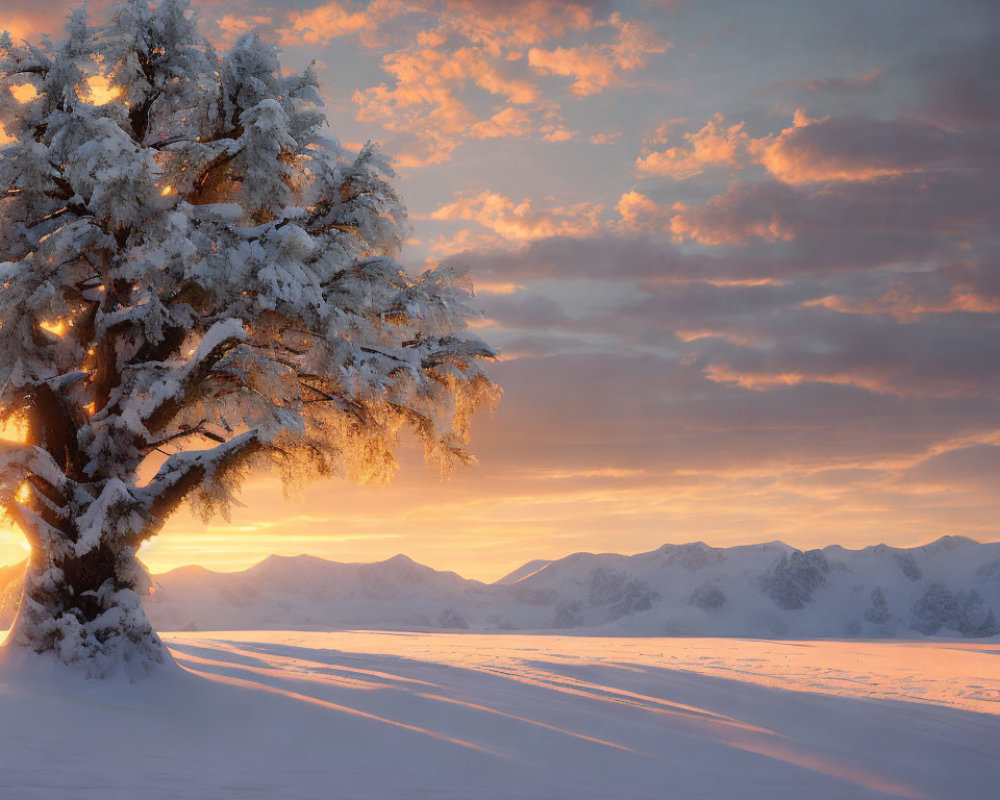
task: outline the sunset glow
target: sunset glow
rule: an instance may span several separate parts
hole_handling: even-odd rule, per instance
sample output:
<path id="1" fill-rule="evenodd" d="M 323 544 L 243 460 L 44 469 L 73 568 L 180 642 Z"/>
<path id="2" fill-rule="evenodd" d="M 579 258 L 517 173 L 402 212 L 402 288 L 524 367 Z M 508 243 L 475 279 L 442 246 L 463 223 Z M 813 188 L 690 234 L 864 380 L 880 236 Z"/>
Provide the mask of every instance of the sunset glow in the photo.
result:
<path id="1" fill-rule="evenodd" d="M 301 70 L 316 58 L 332 135 L 351 151 L 372 138 L 393 158 L 412 227 L 400 258 L 414 274 L 438 262 L 468 269 L 480 312 L 470 325 L 501 352 L 490 372 L 505 391 L 497 412 L 474 418 L 471 442 L 478 461 L 442 481 L 414 442 L 405 440 L 393 484 L 357 486 L 337 478 L 306 486 L 287 499 L 274 475 L 251 478 L 230 521 L 179 512 L 140 555 L 155 572 L 193 563 L 220 570 L 240 570 L 271 554 L 309 553 L 340 561 L 377 561 L 401 552 L 431 566 L 490 581 L 530 560 L 582 551 L 642 552 L 668 542 L 704 541 L 721 546 L 780 539 L 798 547 L 921 544 L 951 533 L 985 541 L 1000 538 L 1000 346 L 1000 287 L 996 237 L 1000 100 L 981 76 L 996 74 L 998 17 L 989 4 L 913 3 L 730 3 L 420 0 L 410 3 L 235 0 L 201 6 L 199 28 L 223 51 L 254 28 L 281 46 L 284 66 Z M 11 0 L 0 20 L 16 38 L 55 34 L 71 3 Z M 122 99 L 109 64 L 91 64 L 77 91 L 82 102 L 98 107 Z M 23 536 L 6 520 L 0 526 L 0 564 L 23 560 Z M 176 204 L 190 196 L 186 177 L 169 172 L 152 191 Z M 8 86 L 20 114 L 38 100 L 39 82 Z M 67 320 L 47 320 L 38 327 L 62 338 Z M 15 441 L 24 430 L 9 422 L 0 437 Z"/>
<path id="2" fill-rule="evenodd" d="M 39 323 L 39 327 L 44 330 L 57 336 L 62 336 L 68 328 L 67 323 L 63 320 L 58 320 L 54 321 L 43 321 Z"/>
<path id="3" fill-rule="evenodd" d="M 80 99 L 94 106 L 102 106 L 119 98 L 121 94 L 121 88 L 113 85 L 108 77 L 103 75 L 87 77 L 84 88 L 80 91 Z"/>
<path id="4" fill-rule="evenodd" d="M 29 83 L 24 83 L 10 86 L 10 92 L 18 102 L 23 104 L 29 102 L 37 97 L 38 93 L 33 84 Z"/>

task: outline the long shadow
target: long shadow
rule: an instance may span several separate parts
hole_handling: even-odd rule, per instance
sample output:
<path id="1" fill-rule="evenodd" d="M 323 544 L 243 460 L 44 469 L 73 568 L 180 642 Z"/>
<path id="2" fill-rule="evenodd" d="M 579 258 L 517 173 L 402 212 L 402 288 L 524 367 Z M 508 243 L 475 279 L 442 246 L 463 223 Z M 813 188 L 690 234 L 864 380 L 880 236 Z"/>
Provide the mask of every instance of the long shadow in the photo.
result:
<path id="1" fill-rule="evenodd" d="M 779 786 L 786 776 L 804 786 L 801 770 L 833 792 L 830 797 L 899 797 L 932 800 L 979 796 L 928 791 L 924 780 L 911 781 L 898 763 L 872 769 L 873 755 L 858 745 L 871 723 L 888 734 L 905 730 L 906 719 L 917 718 L 923 725 L 947 723 L 951 718 L 927 706 L 792 692 L 687 671 L 628 664 L 583 664 L 526 659 L 511 666 L 491 664 L 448 665 L 422 659 L 273 644 L 202 639 L 197 642 L 172 642 L 173 655 L 184 668 L 204 678 L 269 693 L 375 721 L 483 753 L 518 760 L 546 761 L 545 747 L 581 762 L 595 757 L 606 767 L 639 774 L 679 752 L 709 749 L 715 759 L 749 766 L 752 773 L 773 773 Z M 995 718 L 982 725 L 982 734 L 998 734 Z M 988 749 L 984 748 L 979 769 L 991 770 Z M 577 750 L 566 750 L 565 741 L 577 742 Z M 969 712 L 953 712 L 966 721 Z M 992 782 L 1000 775 L 999 761 Z M 934 744 L 926 735 L 919 741 Z"/>

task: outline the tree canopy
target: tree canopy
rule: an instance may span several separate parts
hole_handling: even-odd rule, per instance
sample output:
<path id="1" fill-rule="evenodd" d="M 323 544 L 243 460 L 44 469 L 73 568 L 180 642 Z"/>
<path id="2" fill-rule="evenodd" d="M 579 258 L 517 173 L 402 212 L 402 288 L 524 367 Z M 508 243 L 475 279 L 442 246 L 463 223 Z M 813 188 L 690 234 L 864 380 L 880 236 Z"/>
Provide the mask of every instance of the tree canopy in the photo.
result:
<path id="1" fill-rule="evenodd" d="M 126 0 L 113 6 L 107 23 L 92 25 L 83 9 L 70 14 L 62 42 L 18 43 L 0 35 L 0 122 L 14 142 L 0 151 L 0 417 L 23 426 L 26 442 L 0 459 L 0 502 L 25 533 L 33 553 L 14 639 L 36 650 L 55 649 L 67 662 L 151 639 L 137 600 L 135 552 L 186 498 L 207 514 L 225 510 L 244 477 L 254 468 L 275 468 L 291 482 L 337 473 L 369 481 L 391 476 L 399 431 L 409 428 L 424 442 L 428 458 L 442 464 L 466 459 L 470 413 L 499 395 L 481 365 L 495 353 L 467 330 L 471 292 L 462 274 L 440 267 L 412 277 L 396 260 L 406 227 L 405 207 L 391 185 L 392 168 L 373 143 L 351 154 L 327 133 L 316 73 L 283 74 L 276 47 L 249 33 L 220 55 L 200 33 L 186 0 Z M 162 461 L 149 480 L 140 481 L 140 466 Z"/>

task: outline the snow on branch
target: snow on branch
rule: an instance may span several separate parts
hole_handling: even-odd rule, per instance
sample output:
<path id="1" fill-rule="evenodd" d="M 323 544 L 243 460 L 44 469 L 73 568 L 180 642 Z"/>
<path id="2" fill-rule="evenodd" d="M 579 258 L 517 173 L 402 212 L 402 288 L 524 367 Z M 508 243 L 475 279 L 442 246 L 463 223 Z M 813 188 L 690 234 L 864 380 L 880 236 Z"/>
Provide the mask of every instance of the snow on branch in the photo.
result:
<path id="1" fill-rule="evenodd" d="M 200 489 L 209 493 L 217 492 L 221 503 L 231 502 L 226 481 L 226 472 L 240 466 L 240 463 L 268 448 L 269 442 L 259 430 L 251 430 L 211 449 L 180 452 L 170 456 L 146 486 L 136 490 L 136 496 L 148 510 L 154 528 L 146 532 L 148 536 L 160 529 L 169 515 L 190 492 Z"/>

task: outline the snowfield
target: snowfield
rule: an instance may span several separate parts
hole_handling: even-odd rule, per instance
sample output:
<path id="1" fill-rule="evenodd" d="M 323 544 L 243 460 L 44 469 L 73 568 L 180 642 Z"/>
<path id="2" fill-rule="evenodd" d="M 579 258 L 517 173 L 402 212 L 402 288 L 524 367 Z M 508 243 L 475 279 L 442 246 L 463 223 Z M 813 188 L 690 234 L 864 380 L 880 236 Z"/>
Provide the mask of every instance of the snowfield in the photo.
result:
<path id="1" fill-rule="evenodd" d="M 84 680 L 50 661 L 4 651 L 0 669 L 0 798 L 183 799 L 399 798 L 766 798 L 770 800 L 898 797 L 943 800 L 995 799 L 1000 773 L 1000 640 L 798 641 L 639 638 L 467 633 L 240 631 L 164 634 L 181 669 L 166 669 L 141 682 Z"/>

